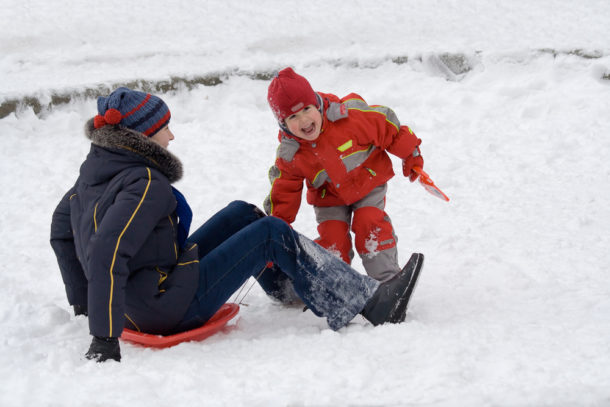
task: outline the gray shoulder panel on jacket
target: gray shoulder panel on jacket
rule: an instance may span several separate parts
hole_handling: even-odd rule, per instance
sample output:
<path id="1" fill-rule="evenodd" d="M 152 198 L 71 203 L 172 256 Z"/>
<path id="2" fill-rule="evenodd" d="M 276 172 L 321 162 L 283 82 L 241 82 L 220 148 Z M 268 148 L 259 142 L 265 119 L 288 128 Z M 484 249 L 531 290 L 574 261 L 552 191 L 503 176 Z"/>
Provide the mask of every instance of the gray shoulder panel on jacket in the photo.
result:
<path id="1" fill-rule="evenodd" d="M 364 111 L 371 111 L 383 114 L 389 122 L 398 128 L 400 128 L 400 122 L 398 118 L 393 110 L 386 106 L 378 105 L 371 106 L 362 100 L 356 99 L 351 99 L 345 102 L 348 109 L 354 109 Z"/>
<path id="2" fill-rule="evenodd" d="M 331 102 L 326 112 L 326 116 L 329 121 L 334 122 L 341 119 L 348 117 L 348 109 L 343 103 Z"/>
<path id="3" fill-rule="evenodd" d="M 294 156 L 299 149 L 300 145 L 298 141 L 287 137 L 282 137 L 280 145 L 277 152 L 277 157 L 282 159 L 285 161 L 290 162 L 293 160 Z"/>

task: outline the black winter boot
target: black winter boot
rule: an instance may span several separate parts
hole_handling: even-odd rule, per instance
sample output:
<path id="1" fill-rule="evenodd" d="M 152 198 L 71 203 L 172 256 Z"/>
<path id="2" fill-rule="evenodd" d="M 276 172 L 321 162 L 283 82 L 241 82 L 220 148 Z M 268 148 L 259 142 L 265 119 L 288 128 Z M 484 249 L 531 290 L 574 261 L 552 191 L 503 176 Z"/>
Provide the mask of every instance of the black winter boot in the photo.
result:
<path id="1" fill-rule="evenodd" d="M 87 359 L 94 360 L 98 362 L 103 362 L 110 359 L 120 362 L 121 357 L 120 352 L 120 347 L 118 338 L 110 337 L 100 337 L 94 336 L 89 349 L 85 356 Z"/>
<path id="2" fill-rule="evenodd" d="M 408 304 L 416 285 L 423 266 L 424 258 L 423 254 L 413 254 L 403 269 L 403 273 L 406 269 L 407 272 L 411 273 L 412 277 L 406 292 L 401 298 L 395 310 L 390 317 L 390 323 L 400 323 L 405 321 Z"/>
<path id="3" fill-rule="evenodd" d="M 414 253 L 403 269 L 391 279 L 381 284 L 373 296 L 367 303 L 361 313 L 365 318 L 375 326 L 388 322 L 394 323 L 403 322 L 406 315 L 406 309 L 411 295 L 416 284 L 423 261 L 423 254 Z"/>

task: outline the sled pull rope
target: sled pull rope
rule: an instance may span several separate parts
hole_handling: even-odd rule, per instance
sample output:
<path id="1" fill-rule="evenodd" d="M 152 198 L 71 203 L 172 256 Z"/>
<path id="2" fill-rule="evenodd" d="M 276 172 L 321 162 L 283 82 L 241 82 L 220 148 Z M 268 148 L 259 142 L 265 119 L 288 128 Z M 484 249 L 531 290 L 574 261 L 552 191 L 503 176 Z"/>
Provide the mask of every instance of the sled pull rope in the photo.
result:
<path id="1" fill-rule="evenodd" d="M 243 284 L 232 302 L 239 304 L 237 305 L 249 306 L 249 304 L 243 303 L 243 302 L 245 298 L 251 290 L 255 283 L 259 280 L 263 273 L 267 268 L 271 268 L 274 264 L 272 262 L 268 262 L 258 274 L 255 279 L 249 286 L 247 290 L 243 295 L 239 301 L 238 300 L 239 297 L 246 286 L 248 284 L 247 281 Z"/>

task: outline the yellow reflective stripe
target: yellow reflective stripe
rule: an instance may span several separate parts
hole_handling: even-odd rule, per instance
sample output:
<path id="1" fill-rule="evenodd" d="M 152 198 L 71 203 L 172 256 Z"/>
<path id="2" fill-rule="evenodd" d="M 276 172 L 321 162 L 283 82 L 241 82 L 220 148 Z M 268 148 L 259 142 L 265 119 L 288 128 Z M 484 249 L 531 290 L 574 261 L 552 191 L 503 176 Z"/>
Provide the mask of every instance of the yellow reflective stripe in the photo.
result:
<path id="1" fill-rule="evenodd" d="M 177 263 L 177 266 L 183 266 L 188 265 L 194 263 L 199 263 L 199 260 L 195 260 L 191 261 L 183 263 Z"/>
<path id="2" fill-rule="evenodd" d="M 281 169 L 280 171 L 278 167 L 279 173 L 279 175 L 275 178 L 271 184 L 271 189 L 269 195 L 268 194 L 270 206 L 270 210 L 269 214 L 272 215 L 273 215 L 273 210 L 274 204 L 271 197 L 272 195 L 274 185 L 278 178 L 279 179 L 282 175 Z"/>
<path id="3" fill-rule="evenodd" d="M 354 155 L 359 153 L 368 152 L 370 148 L 370 145 L 369 148 L 360 150 L 353 152 L 348 155 L 344 157 L 342 157 L 343 160 L 348 158 Z"/>
<path id="4" fill-rule="evenodd" d="M 373 112 L 382 114 L 386 118 L 384 119 L 393 125 L 398 131 L 399 129 L 400 123 L 394 112 L 389 108 L 385 106 L 379 105 L 369 105 L 361 99 L 353 98 L 342 102 L 347 106 L 348 110 L 356 110 L 364 112 Z M 384 112 L 391 113 L 392 117 L 388 118 L 389 115 Z"/>
<path id="5" fill-rule="evenodd" d="M 138 325 L 125 313 L 124 315 L 131 323 L 136 329 L 138 332 L 142 332 L 141 331 Z"/>
<path id="6" fill-rule="evenodd" d="M 318 171 L 314 177 L 314 178 L 311 183 L 314 184 L 316 180 L 321 173 L 325 171 L 325 169 L 321 169 L 323 170 Z"/>
<path id="7" fill-rule="evenodd" d="M 94 208 L 94 213 L 93 217 L 94 223 L 94 231 L 97 232 L 97 223 L 96 218 L 97 208 L 99 203 L 96 203 L 95 207 Z"/>
<path id="8" fill-rule="evenodd" d="M 271 193 L 268 194 L 269 208 L 269 214 L 272 215 L 273 213 L 273 206 L 274 206 L 273 202 L 271 198 Z"/>
<path id="9" fill-rule="evenodd" d="M 158 268 L 160 267 L 156 267 L 157 272 L 160 274 L 159 280 L 158 283 L 159 286 L 167 279 L 168 275 L 168 273 L 163 271 Z"/>
<path id="10" fill-rule="evenodd" d="M 75 194 L 77 193 L 73 194 L 69 197 L 69 201 L 70 200 L 78 194 Z"/>
<path id="11" fill-rule="evenodd" d="M 338 151 L 343 152 L 352 147 L 352 141 L 350 138 L 350 140 L 338 147 L 337 150 L 340 150 Z"/>
<path id="12" fill-rule="evenodd" d="M 148 178 L 148 182 L 142 197 L 136 208 L 122 231 L 118 237 L 113 256 L 109 272 L 111 283 L 109 301 L 109 335 L 107 336 L 113 337 L 112 324 L 112 305 L 114 286 L 114 282 L 113 271 L 120 242 L 124 234 L 138 211 L 147 194 L 149 188 L 151 183 L 151 173 L 149 168 L 147 166 Z"/>
<path id="13" fill-rule="evenodd" d="M 393 122 L 387 118 L 387 115 L 386 115 L 382 112 L 375 110 L 368 110 L 351 107 L 352 108 L 348 108 L 348 110 L 357 110 L 363 112 L 371 112 L 380 114 L 384 115 L 386 121 L 396 128 L 398 131 L 399 129 L 399 127 Z"/>

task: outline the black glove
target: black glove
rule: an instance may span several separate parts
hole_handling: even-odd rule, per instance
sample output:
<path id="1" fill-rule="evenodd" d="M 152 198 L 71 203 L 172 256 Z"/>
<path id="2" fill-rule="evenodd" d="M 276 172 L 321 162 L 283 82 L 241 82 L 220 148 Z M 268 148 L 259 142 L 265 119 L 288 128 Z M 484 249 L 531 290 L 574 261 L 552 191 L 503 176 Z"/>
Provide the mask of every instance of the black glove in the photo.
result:
<path id="1" fill-rule="evenodd" d="M 84 315 L 84 316 L 88 316 L 88 312 L 87 305 L 73 305 L 74 313 L 75 316 Z"/>
<path id="2" fill-rule="evenodd" d="M 85 356 L 88 360 L 95 360 L 98 362 L 103 362 L 110 359 L 120 362 L 121 357 L 120 352 L 120 348 L 118 338 L 110 337 L 100 337 L 94 336 L 89 349 Z"/>

